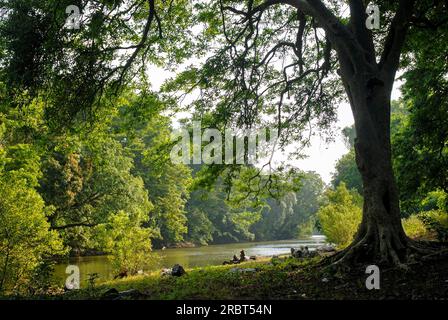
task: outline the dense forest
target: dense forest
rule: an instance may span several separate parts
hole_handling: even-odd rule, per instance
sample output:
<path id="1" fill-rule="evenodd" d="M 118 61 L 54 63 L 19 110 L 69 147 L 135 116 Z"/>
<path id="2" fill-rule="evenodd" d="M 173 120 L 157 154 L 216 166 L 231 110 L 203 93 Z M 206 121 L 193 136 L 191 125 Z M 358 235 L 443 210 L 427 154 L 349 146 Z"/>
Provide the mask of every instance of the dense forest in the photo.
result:
<path id="1" fill-rule="evenodd" d="M 340 249 L 333 262 L 351 264 L 363 260 L 402 266 L 410 256 L 434 251 L 416 240 L 448 241 L 448 38 L 445 1 L 377 1 L 388 29 L 377 32 L 365 29 L 365 1 L 347 1 L 352 17 L 337 18 L 343 5 L 337 1 L 237 1 L 77 0 L 0 0 L 0 223 L 0 294 L 29 293 L 41 287 L 43 279 L 55 261 L 74 255 L 108 254 L 117 271 L 135 274 L 157 259 L 151 250 L 170 247 L 303 238 L 319 232 Z M 336 163 L 331 183 L 327 186 L 317 172 L 299 170 L 286 162 L 274 168 L 270 159 L 256 164 L 213 164 L 173 163 L 170 157 L 174 145 L 173 132 L 181 126 L 193 132 L 193 121 L 201 121 L 202 129 L 215 128 L 221 131 L 272 127 L 279 131 L 278 149 L 294 144 L 300 159 L 316 131 L 330 143 L 342 136 L 349 152 Z M 337 106 L 344 101 L 351 102 L 355 123 L 352 127 L 336 128 Z M 402 82 L 400 100 L 390 102 L 390 95 L 397 72 Z M 72 4 L 82 10 L 82 16 L 72 21 L 65 9 Z M 200 141 L 200 147 L 205 148 L 209 141 Z M 358 248 L 366 248 L 361 256 Z"/>

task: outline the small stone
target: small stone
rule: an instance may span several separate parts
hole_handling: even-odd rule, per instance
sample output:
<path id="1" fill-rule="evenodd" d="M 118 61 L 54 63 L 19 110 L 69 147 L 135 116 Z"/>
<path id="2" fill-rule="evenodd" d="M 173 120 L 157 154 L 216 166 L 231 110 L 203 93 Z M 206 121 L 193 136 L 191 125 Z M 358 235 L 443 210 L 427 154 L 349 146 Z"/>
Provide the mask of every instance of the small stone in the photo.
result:
<path id="1" fill-rule="evenodd" d="M 173 266 L 171 274 L 173 276 L 179 277 L 185 274 L 186 273 L 184 269 L 181 265 L 177 264 Z"/>
<path id="2" fill-rule="evenodd" d="M 329 279 L 328 278 L 324 278 L 323 277 L 322 282 L 327 283 L 329 282 Z"/>
<path id="3" fill-rule="evenodd" d="M 172 273 L 172 269 L 167 268 L 163 268 L 165 269 L 162 269 L 161 274 L 164 276 L 171 275 Z"/>

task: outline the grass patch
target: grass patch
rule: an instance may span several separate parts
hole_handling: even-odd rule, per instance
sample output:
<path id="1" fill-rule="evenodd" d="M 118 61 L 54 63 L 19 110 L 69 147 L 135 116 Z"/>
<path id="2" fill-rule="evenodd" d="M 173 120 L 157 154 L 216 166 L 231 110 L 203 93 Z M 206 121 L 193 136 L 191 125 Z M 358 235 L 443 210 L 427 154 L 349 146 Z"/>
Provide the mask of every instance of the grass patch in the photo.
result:
<path id="1" fill-rule="evenodd" d="M 156 272 L 148 275 L 138 276 L 102 283 L 94 287 L 68 292 L 57 296 L 37 297 L 28 297 L 35 299 L 102 299 L 105 292 L 113 288 L 121 292 L 131 290 L 137 295 L 119 296 L 123 299 L 188 300 L 200 299 L 209 300 L 240 300 L 255 299 L 272 300 L 276 299 L 313 300 L 335 300 L 354 299 L 371 300 L 394 299 L 448 299 L 448 279 L 446 275 L 448 268 L 448 255 L 442 255 L 435 261 L 424 261 L 410 265 L 410 269 L 405 271 L 401 269 L 381 269 L 381 290 L 368 290 L 365 285 L 366 278 L 365 265 L 361 265 L 349 271 L 342 273 L 336 268 L 323 268 L 319 263 L 321 258 L 305 259 L 297 259 L 288 257 L 275 259 L 266 259 L 259 261 L 226 266 L 215 266 L 187 269 L 187 273 L 181 277 L 163 276 Z M 256 269 L 256 272 L 231 272 L 231 268 Z"/>
<path id="2" fill-rule="evenodd" d="M 163 276 L 158 272 L 111 281 L 105 282 L 93 288 L 88 288 L 69 292 L 63 295 L 63 299 L 100 299 L 107 290 L 114 288 L 120 292 L 135 289 L 141 292 L 143 299 L 169 300 L 176 299 L 261 299 L 272 298 L 273 293 L 279 290 L 283 291 L 292 273 L 298 272 L 315 263 L 316 259 L 304 260 L 299 260 L 291 258 L 278 258 L 276 259 L 264 259 L 260 261 L 243 263 L 237 265 L 215 266 L 187 269 L 187 273 L 183 277 Z M 231 272 L 231 268 L 256 269 L 256 272 Z"/>

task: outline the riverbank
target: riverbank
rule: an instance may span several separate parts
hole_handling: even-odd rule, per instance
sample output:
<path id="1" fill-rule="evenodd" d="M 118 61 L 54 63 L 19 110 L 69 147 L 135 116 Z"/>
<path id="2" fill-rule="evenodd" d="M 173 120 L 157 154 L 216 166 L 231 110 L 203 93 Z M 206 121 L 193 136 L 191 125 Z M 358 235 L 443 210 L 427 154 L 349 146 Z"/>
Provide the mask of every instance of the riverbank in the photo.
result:
<path id="1" fill-rule="evenodd" d="M 321 258 L 305 259 L 283 258 L 266 258 L 261 261 L 243 263 L 238 265 L 224 266 L 215 266 L 187 269 L 187 273 L 181 277 L 163 276 L 158 272 L 143 276 L 138 276 L 107 282 L 94 287 L 70 292 L 52 297 L 58 299 L 137 299 L 141 300 L 204 299 L 298 299 L 302 300 L 329 299 L 448 299 L 448 256 L 440 259 L 435 263 L 431 261 L 414 265 L 407 271 L 397 269 L 381 270 L 380 290 L 367 290 L 365 284 L 366 279 L 365 268 L 356 269 L 344 274 L 321 268 L 319 264 Z"/>
<path id="2" fill-rule="evenodd" d="M 325 238 L 321 236 L 315 236 L 310 238 L 290 240 L 263 242 L 254 242 L 212 245 L 203 247 L 191 248 L 183 248 L 160 250 L 153 251 L 157 258 L 157 262 L 147 268 L 144 272 L 149 273 L 160 270 L 164 268 L 171 268 L 174 264 L 179 264 L 186 268 L 204 267 L 214 265 L 222 265 L 223 261 L 229 260 L 235 255 L 239 256 L 241 250 L 245 250 L 246 256 L 258 256 L 256 257 L 290 254 L 291 248 L 307 247 L 313 250 L 321 246 L 326 244 Z M 117 273 L 114 269 L 107 256 L 92 256 L 90 257 L 80 257 L 68 259 L 55 266 L 54 278 L 55 282 L 63 286 L 67 277 L 66 268 L 69 265 L 75 265 L 79 267 L 80 273 L 80 281 L 81 287 L 87 286 L 90 274 L 98 274 L 97 284 L 113 279 Z"/>

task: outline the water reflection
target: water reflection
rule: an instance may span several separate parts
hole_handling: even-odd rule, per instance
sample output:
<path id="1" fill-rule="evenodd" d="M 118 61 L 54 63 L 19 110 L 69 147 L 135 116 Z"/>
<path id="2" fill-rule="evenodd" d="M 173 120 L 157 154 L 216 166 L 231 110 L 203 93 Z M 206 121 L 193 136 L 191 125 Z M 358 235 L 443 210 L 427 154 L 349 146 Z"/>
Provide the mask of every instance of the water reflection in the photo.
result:
<path id="1" fill-rule="evenodd" d="M 311 251 L 325 243 L 325 236 L 313 236 L 307 239 L 280 241 L 243 243 L 216 245 L 194 248 L 184 248 L 160 250 L 153 251 L 161 256 L 160 262 L 158 266 L 154 266 L 154 270 L 172 267 L 175 263 L 180 264 L 186 268 L 213 265 L 220 265 L 223 261 L 231 259 L 235 255 L 239 256 L 240 250 L 244 249 L 247 256 L 269 256 L 285 254 L 289 253 L 292 247 L 297 248 L 301 246 L 307 246 Z M 71 258 L 55 267 L 55 277 L 60 283 L 64 283 L 64 279 L 66 278 L 65 269 L 68 264 L 74 264 L 79 266 L 81 275 L 81 286 L 86 286 L 89 274 L 97 273 L 99 276 L 97 282 L 100 282 L 112 279 L 114 275 L 111 264 L 106 256 L 91 256 L 89 257 L 83 257 Z"/>

